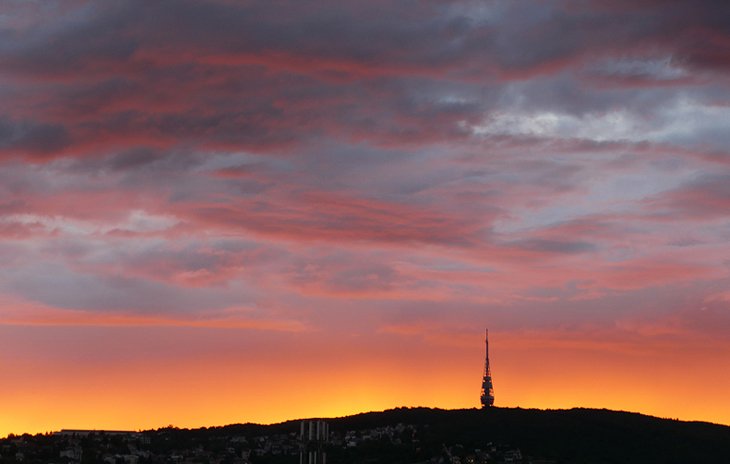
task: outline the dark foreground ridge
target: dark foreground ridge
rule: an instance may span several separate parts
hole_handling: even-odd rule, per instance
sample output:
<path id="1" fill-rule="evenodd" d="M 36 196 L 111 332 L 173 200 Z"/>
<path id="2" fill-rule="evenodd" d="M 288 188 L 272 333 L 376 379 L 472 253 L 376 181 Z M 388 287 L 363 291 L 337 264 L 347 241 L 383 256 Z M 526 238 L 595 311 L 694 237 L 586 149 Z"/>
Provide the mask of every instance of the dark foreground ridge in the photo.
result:
<path id="1" fill-rule="evenodd" d="M 390 463 L 453 463 L 466 464 L 489 463 L 619 463 L 730 463 L 730 427 L 715 424 L 664 419 L 633 413 L 591 409 L 547 410 L 504 408 L 445 410 L 421 408 L 399 408 L 382 412 L 376 412 L 326 420 L 330 431 L 326 450 L 328 463 Z M 179 429 L 171 427 L 141 432 L 111 432 L 66 431 L 54 434 L 10 436 L 0 441 L 0 463 L 99 463 L 122 464 L 167 463 L 216 463 L 220 464 L 299 463 L 299 420 L 271 425 L 242 424 L 195 429 Z"/>

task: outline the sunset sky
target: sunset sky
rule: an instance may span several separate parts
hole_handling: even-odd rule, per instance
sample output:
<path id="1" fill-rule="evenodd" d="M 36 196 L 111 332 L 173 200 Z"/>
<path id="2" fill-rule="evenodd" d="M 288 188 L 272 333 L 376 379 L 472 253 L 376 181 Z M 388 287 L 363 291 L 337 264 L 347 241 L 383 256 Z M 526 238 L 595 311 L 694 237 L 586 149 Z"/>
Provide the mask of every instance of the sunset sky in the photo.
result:
<path id="1" fill-rule="evenodd" d="M 488 327 L 497 406 L 546 408 L 599 407 L 730 425 L 730 2 L 625 0 L 361 0 L 159 0 L 98 1 L 4 0 L 0 4 L 0 435 L 74 428 L 139 429 L 166 426 L 192 427 L 340 415 L 401 406 L 478 407 L 483 363 L 483 330 Z"/>

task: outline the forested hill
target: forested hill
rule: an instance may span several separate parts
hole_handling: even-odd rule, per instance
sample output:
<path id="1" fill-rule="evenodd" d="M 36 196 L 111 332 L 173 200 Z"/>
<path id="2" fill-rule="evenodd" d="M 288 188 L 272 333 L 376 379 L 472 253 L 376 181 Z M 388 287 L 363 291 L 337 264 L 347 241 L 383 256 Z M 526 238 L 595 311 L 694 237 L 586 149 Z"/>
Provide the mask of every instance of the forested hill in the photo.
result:
<path id="1" fill-rule="evenodd" d="M 170 463 L 267 464 L 298 463 L 300 451 L 316 449 L 327 454 L 327 462 L 333 464 L 519 464 L 677 464 L 730 463 L 730 426 L 664 419 L 633 413 L 591 409 L 547 410 L 505 408 L 446 410 L 419 408 L 399 408 L 382 412 L 373 412 L 338 418 L 323 419 L 329 431 L 326 441 L 312 443 L 299 439 L 300 421 L 295 420 L 273 425 L 241 424 L 193 429 L 171 427 L 139 432 L 71 430 L 37 435 L 12 435 L 0 440 L 0 464 L 20 463 L 29 464 L 81 464 L 106 463 L 166 464 Z"/>
<path id="2" fill-rule="evenodd" d="M 592 409 L 546 410 L 502 408 L 460 410 L 408 409 L 402 408 L 383 412 L 361 414 L 330 421 L 332 429 L 358 429 L 379 427 L 390 424 L 401 423 L 425 426 L 422 441 L 425 445 L 429 442 L 463 445 L 466 449 L 481 448 L 488 442 L 518 447 L 524 456 L 534 456 L 559 462 L 578 463 L 730 463 L 730 427 L 702 422 L 689 422 L 659 418 L 633 413 Z"/>

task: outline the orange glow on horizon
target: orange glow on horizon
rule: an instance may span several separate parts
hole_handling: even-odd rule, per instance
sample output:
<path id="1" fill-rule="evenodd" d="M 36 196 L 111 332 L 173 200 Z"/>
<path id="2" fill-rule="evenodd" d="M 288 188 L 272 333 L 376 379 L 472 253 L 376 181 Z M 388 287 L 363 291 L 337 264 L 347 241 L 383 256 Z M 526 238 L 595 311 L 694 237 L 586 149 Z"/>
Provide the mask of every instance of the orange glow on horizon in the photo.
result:
<path id="1" fill-rule="evenodd" d="M 27 327 L 20 330 L 43 330 L 50 334 L 68 329 L 83 347 L 66 359 L 14 359 L 6 353 L 0 359 L 14 374 L 0 388 L 1 405 L 0 434 L 37 433 L 67 428 L 140 430 L 171 425 L 190 428 L 246 422 L 271 423 L 306 417 L 333 417 L 405 406 L 421 406 L 451 409 L 478 407 L 483 345 L 476 336 L 450 345 L 410 336 L 379 335 L 376 340 L 340 339 L 335 350 L 310 334 L 280 334 L 266 344 L 266 352 L 251 352 L 237 341 L 251 333 L 235 329 L 181 328 L 107 328 L 106 336 L 118 336 L 118 344 L 103 349 L 88 328 Z M 716 371 L 725 362 L 718 354 L 678 353 L 675 362 L 691 367 L 696 375 L 676 376 L 676 364 L 662 364 L 654 352 L 623 350 L 617 342 L 614 351 L 590 343 L 549 341 L 554 334 L 531 335 L 490 332 L 490 350 L 497 406 L 549 409 L 587 407 L 633 411 L 664 417 L 730 424 L 730 408 L 722 402 L 730 382 L 730 375 Z M 165 352 L 164 346 L 186 341 L 202 350 L 195 356 Z M 132 341 L 138 346 L 129 353 L 117 351 Z M 111 350 L 107 353 L 85 353 L 86 349 Z M 288 337 L 291 345 L 281 346 L 277 340 Z M 714 385 L 705 385 L 706 378 L 716 379 Z"/>

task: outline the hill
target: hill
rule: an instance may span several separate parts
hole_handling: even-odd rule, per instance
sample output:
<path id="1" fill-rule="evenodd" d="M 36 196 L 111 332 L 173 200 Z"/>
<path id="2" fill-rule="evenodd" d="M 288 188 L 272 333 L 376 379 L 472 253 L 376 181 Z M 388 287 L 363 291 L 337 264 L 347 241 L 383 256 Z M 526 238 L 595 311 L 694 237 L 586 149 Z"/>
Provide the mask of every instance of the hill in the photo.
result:
<path id="1" fill-rule="evenodd" d="M 423 444 L 460 444 L 466 449 L 483 449 L 488 442 L 519 448 L 527 463 L 529 456 L 562 463 L 614 463 L 619 464 L 642 463 L 730 463 L 730 427 L 702 422 L 687 422 L 653 417 L 635 413 L 591 409 L 543 410 L 512 408 L 492 408 L 488 410 L 439 410 L 419 409 L 398 409 L 377 413 L 362 414 L 330 421 L 333 429 L 358 429 L 378 427 L 399 422 L 424 427 Z"/>
<path id="2" fill-rule="evenodd" d="M 730 427 L 715 424 L 664 419 L 633 413 L 591 409 L 545 410 L 506 408 L 447 410 L 420 408 L 399 408 L 325 420 L 329 424 L 330 440 L 326 446 L 327 462 L 355 464 L 376 463 L 401 464 L 418 463 L 510 463 L 621 464 L 730 463 Z M 272 464 L 299 462 L 299 420 L 271 425 L 242 424 L 194 429 L 165 428 L 141 432 L 107 432 L 67 431 L 57 434 L 12 436 L 0 440 L 0 463 L 60 463 L 64 464 L 102 462 L 121 464 L 169 463 Z"/>

